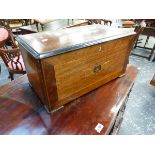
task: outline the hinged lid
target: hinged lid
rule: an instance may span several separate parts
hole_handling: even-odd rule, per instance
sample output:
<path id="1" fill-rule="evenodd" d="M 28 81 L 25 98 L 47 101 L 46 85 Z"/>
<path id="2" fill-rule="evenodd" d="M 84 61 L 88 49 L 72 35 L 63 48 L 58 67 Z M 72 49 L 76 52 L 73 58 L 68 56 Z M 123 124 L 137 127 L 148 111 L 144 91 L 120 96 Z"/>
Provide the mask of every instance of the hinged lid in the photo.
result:
<path id="1" fill-rule="evenodd" d="M 86 47 L 97 44 L 124 37 L 132 35 L 136 34 L 135 33 L 132 29 L 118 28 L 106 27 L 102 25 L 96 25 L 98 24 L 94 25 L 82 26 L 71 28 L 61 29 L 53 31 L 47 31 L 36 33 L 18 36 L 16 39 L 22 47 L 23 46 L 34 58 L 39 59 L 45 58 L 63 53 Z"/>

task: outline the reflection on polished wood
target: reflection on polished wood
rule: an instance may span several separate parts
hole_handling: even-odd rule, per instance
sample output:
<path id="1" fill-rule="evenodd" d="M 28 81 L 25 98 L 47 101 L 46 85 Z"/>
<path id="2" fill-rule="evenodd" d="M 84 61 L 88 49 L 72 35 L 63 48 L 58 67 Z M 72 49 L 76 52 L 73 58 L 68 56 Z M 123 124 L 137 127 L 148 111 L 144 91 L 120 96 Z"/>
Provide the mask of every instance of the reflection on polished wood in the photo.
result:
<path id="1" fill-rule="evenodd" d="M 68 24 L 70 25 L 63 28 L 69 28 L 73 27 L 84 26 L 89 24 L 87 20 L 80 20 L 76 21 L 73 21 L 72 24 Z"/>
<path id="2" fill-rule="evenodd" d="M 64 19 L 64 22 L 63 22 L 59 20 L 57 22 L 56 20 L 53 24 L 53 22 L 44 27 L 44 31 L 54 31 L 60 29 L 70 28 L 72 27 L 83 26 L 88 25 L 88 21 L 84 20 L 75 20 L 71 23 L 73 24 L 67 24 Z M 22 35 L 27 34 L 36 33 L 38 32 L 37 28 L 35 24 L 31 25 L 29 25 L 20 27 L 19 30 L 20 30 Z"/>
<path id="3" fill-rule="evenodd" d="M 20 78 L 13 81 L 1 87 L 0 88 L 0 134 L 63 134 L 100 134 L 108 134 L 113 126 L 119 109 L 123 106 L 124 102 L 132 87 L 138 71 L 135 67 L 130 65 L 127 69 L 125 76 L 116 79 L 95 90 L 90 92 L 83 96 L 67 104 L 62 108 L 56 111 L 49 115 L 42 106 L 39 99 L 30 87 L 28 81 L 26 74 Z M 98 123 L 102 124 L 104 126 L 100 133 L 94 130 Z"/>

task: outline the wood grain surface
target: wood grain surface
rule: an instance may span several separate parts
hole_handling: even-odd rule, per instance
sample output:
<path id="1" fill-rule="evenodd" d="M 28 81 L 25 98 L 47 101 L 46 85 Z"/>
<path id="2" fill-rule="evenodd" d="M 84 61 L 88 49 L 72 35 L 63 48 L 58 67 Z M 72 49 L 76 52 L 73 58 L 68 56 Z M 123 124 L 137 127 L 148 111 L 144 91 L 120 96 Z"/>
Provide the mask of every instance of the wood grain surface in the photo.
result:
<path id="1" fill-rule="evenodd" d="M 30 83 L 35 91 L 38 95 L 48 110 L 51 111 L 79 97 L 114 79 L 124 74 L 127 66 L 129 56 L 134 42 L 135 35 L 131 35 L 133 36 L 129 36 L 117 39 L 112 40 L 107 42 L 76 50 L 66 53 L 42 59 L 36 59 L 25 49 L 21 45 L 21 49 L 26 68 L 27 68 L 27 73 Z"/>
<path id="2" fill-rule="evenodd" d="M 109 134 L 110 131 L 115 121 L 117 114 L 119 110 L 122 106 L 134 83 L 138 71 L 136 67 L 129 65 L 126 71 L 126 75 L 120 78 L 118 78 L 94 90 L 71 102 L 67 104 L 62 108 L 49 115 L 45 110 L 41 102 L 30 86 L 26 75 L 23 76 L 1 87 L 0 88 L 0 134 L 38 134 L 36 135 L 45 134 L 65 134 L 86 134 L 88 135 Z M 102 124 L 104 126 L 100 133 L 94 130 L 98 123 Z"/>

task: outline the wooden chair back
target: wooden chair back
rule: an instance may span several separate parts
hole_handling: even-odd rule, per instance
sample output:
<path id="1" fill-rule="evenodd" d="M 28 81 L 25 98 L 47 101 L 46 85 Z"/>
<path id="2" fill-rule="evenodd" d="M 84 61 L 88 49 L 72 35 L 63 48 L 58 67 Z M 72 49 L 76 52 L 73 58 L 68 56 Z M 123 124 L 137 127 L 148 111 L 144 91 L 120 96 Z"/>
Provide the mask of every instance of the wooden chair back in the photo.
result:
<path id="1" fill-rule="evenodd" d="M 139 42 L 140 44 L 139 40 L 140 42 L 139 37 L 139 36 L 143 31 L 145 27 L 138 26 L 134 28 L 136 29 L 134 30 L 137 34 L 135 38 L 135 44 L 134 49 L 136 47 Z"/>
<path id="2" fill-rule="evenodd" d="M 13 74 L 24 74 L 26 73 L 25 68 L 21 54 L 19 48 L 14 39 L 12 32 L 9 30 L 8 29 L 9 36 L 5 44 L 1 49 L 0 47 L 0 55 L 5 64 L 8 69 L 11 79 L 11 80 L 15 79 L 13 77 Z M 9 43 L 10 46 L 6 45 Z"/>

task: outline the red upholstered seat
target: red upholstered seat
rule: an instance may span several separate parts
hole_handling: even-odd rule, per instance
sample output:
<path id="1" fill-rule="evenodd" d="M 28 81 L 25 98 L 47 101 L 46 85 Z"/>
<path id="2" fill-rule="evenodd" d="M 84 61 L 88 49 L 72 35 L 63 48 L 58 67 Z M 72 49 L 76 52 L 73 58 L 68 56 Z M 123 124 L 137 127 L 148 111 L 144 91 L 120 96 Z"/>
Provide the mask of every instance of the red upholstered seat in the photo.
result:
<path id="1" fill-rule="evenodd" d="M 9 34 L 7 30 L 3 28 L 0 28 L 0 41 L 6 40 L 9 36 Z"/>
<path id="2" fill-rule="evenodd" d="M 2 28 L 0 28 L 0 47 L 4 46 L 6 40 L 8 39 L 9 35 L 8 31 L 6 29 Z"/>
<path id="3" fill-rule="evenodd" d="M 135 23 L 132 21 L 123 21 L 122 25 L 124 26 L 122 27 L 132 27 Z"/>

